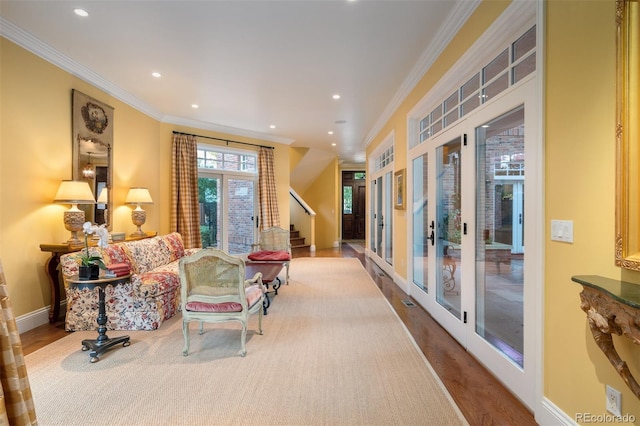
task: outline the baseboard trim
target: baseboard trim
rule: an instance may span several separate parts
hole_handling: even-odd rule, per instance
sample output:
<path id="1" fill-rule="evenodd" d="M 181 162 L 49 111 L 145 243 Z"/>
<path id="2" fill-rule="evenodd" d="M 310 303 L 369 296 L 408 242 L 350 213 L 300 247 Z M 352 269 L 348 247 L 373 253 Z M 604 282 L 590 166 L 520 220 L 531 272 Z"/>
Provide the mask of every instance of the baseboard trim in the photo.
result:
<path id="1" fill-rule="evenodd" d="M 564 425 L 577 426 L 578 424 L 574 419 L 570 417 L 552 402 L 548 399 L 543 397 L 540 405 L 540 409 L 536 411 L 535 419 L 538 424 L 543 425 Z"/>
<path id="2" fill-rule="evenodd" d="M 47 306 L 35 311 L 16 317 L 16 323 L 19 333 L 23 333 L 30 330 L 42 325 L 49 323 L 49 307 Z"/>
<path id="3" fill-rule="evenodd" d="M 49 318 L 50 306 L 47 306 L 23 315 L 16 317 L 16 325 L 19 333 L 23 333 L 27 331 L 31 330 L 40 326 L 49 323 Z M 66 300 L 61 303 L 60 309 L 61 317 L 66 311 Z"/>

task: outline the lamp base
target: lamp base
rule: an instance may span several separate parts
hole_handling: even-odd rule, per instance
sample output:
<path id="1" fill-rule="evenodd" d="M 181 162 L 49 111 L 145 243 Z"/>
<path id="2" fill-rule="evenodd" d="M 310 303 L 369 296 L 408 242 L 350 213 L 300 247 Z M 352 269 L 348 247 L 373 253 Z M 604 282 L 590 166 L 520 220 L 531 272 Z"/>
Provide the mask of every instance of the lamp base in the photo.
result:
<path id="1" fill-rule="evenodd" d="M 133 224 L 137 226 L 137 230 L 129 236 L 133 237 L 142 237 L 146 236 L 146 232 L 142 231 L 141 227 L 146 221 L 146 212 L 140 208 L 140 210 L 136 209 L 131 212 L 131 216 Z"/>
<path id="2" fill-rule="evenodd" d="M 69 210 L 64 213 L 63 218 L 66 229 L 71 232 L 71 238 L 67 242 L 68 246 L 77 245 L 84 243 L 78 238 L 78 232 L 82 230 L 85 218 L 85 213 L 81 210 Z"/>
<path id="3" fill-rule="evenodd" d="M 146 232 L 142 231 L 139 226 L 138 229 L 134 232 L 130 234 L 130 237 L 145 237 L 147 236 Z"/>

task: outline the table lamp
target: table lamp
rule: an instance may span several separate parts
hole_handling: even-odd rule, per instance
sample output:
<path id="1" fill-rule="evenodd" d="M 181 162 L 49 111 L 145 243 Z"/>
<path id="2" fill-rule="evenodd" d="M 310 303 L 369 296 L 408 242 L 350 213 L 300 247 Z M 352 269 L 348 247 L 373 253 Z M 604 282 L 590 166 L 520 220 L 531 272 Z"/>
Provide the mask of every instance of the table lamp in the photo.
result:
<path id="1" fill-rule="evenodd" d="M 64 204 L 71 204 L 72 206 L 69 210 L 64 213 L 64 220 L 65 228 L 71 232 L 71 238 L 66 242 L 70 245 L 81 244 L 82 242 L 78 237 L 77 233 L 82 230 L 83 225 L 85 221 L 85 212 L 77 208 L 77 204 L 95 204 L 95 198 L 88 183 L 83 181 L 63 180 L 59 187 L 54 200 L 55 203 Z"/>
<path id="2" fill-rule="evenodd" d="M 132 211 L 131 216 L 133 224 L 137 226 L 137 230 L 130 236 L 137 237 L 146 236 L 146 233 L 141 230 L 141 226 L 146 222 L 146 212 L 141 207 L 142 204 L 152 204 L 153 202 L 149 192 L 147 188 L 139 187 L 131 187 L 128 192 L 125 200 L 125 204 L 130 205 L 136 205 L 137 207 Z"/>
<path id="3" fill-rule="evenodd" d="M 98 204 L 107 204 L 108 200 L 108 191 L 107 187 L 103 187 L 100 192 L 97 201 Z"/>

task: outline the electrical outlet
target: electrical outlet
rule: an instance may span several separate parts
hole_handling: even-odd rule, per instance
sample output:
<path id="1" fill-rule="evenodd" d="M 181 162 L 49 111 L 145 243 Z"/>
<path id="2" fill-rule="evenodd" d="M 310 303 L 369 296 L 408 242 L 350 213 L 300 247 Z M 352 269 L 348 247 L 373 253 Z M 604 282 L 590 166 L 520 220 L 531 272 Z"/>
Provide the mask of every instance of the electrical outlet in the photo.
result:
<path id="1" fill-rule="evenodd" d="M 615 389 L 608 385 L 606 387 L 606 407 L 607 411 L 616 416 L 621 416 L 621 393 Z"/>

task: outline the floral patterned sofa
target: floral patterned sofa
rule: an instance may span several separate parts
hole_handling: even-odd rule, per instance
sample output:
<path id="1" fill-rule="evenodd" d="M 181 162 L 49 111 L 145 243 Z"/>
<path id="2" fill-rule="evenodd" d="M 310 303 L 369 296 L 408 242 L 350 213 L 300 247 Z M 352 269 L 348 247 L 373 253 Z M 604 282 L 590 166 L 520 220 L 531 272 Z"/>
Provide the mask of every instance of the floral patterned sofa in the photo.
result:
<path id="1" fill-rule="evenodd" d="M 185 249 L 180 233 L 171 233 L 166 235 L 145 239 L 109 244 L 107 248 L 90 247 L 90 253 L 101 256 L 106 265 L 125 263 L 129 265 L 132 274 L 128 282 L 113 286 L 107 286 L 105 292 L 107 320 L 107 330 L 154 330 L 180 310 L 180 283 L 178 271 L 178 263 L 181 258 L 195 253 L 198 249 Z M 98 300 L 98 290 L 78 289 L 69 287 L 67 282 L 68 278 L 78 273 L 78 252 L 61 256 L 61 268 L 65 283 L 67 306 L 65 327 L 67 331 L 92 330 L 97 328 Z"/>

